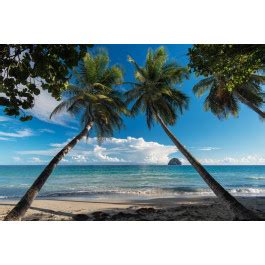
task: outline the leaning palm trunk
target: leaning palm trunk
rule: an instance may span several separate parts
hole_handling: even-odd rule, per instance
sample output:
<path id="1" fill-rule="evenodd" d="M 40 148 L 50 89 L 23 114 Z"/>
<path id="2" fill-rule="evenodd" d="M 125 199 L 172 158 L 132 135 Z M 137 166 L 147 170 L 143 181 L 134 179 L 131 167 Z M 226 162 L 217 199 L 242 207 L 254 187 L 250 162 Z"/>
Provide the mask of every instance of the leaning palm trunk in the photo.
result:
<path id="1" fill-rule="evenodd" d="M 264 112 L 261 110 L 255 105 L 242 96 L 240 93 L 235 92 L 236 94 L 236 95 L 241 102 L 246 105 L 254 111 L 263 119 L 265 119 L 265 112 Z"/>
<path id="2" fill-rule="evenodd" d="M 24 216 L 26 212 L 30 207 L 32 203 L 45 183 L 57 165 L 74 146 L 83 138 L 87 135 L 93 124 L 92 123 L 88 123 L 83 130 L 58 153 L 45 168 L 23 197 L 17 204 L 8 214 L 5 218 L 4 220 L 7 221 L 16 221 L 20 220 Z"/>
<path id="3" fill-rule="evenodd" d="M 241 204 L 230 194 L 213 178 L 199 162 L 195 159 L 177 139 L 167 127 L 163 121 L 158 115 L 157 119 L 166 133 L 176 146 L 178 149 L 187 159 L 200 175 L 203 179 L 208 185 L 219 199 L 232 211 L 234 215 L 236 220 L 259 220 L 259 217 L 251 211 L 246 208 Z"/>

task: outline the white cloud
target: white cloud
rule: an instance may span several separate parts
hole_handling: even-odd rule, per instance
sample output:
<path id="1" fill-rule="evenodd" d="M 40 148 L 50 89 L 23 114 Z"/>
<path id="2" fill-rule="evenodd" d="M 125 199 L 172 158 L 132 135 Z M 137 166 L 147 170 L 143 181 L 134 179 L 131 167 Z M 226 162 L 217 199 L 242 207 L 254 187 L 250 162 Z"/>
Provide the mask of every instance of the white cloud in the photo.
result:
<path id="1" fill-rule="evenodd" d="M 120 159 L 116 157 L 111 157 L 106 154 L 107 150 L 107 148 L 104 148 L 100 146 L 96 145 L 93 150 L 95 155 L 99 160 L 109 162 L 127 162 L 124 159 L 120 158 Z"/>
<path id="2" fill-rule="evenodd" d="M 50 93 L 46 90 L 42 90 L 40 87 L 41 93 L 37 96 L 35 96 L 34 101 L 35 103 L 33 108 L 29 110 L 29 113 L 40 120 L 50 123 L 58 124 L 61 125 L 66 126 L 71 128 L 71 126 L 69 126 L 69 121 L 73 121 L 73 119 L 66 113 L 59 114 L 54 116 L 50 120 L 50 115 L 57 105 L 59 105 L 61 101 L 58 101 L 52 97 Z"/>
<path id="3" fill-rule="evenodd" d="M 14 133 L 8 132 L 6 132 L 0 131 L 0 136 L 4 136 L 18 138 L 28 137 L 33 135 L 33 132 L 29 129 L 22 129 L 24 130 L 19 130 Z"/>
<path id="4" fill-rule="evenodd" d="M 77 129 L 74 127 L 69 125 L 69 123 L 75 123 L 76 125 L 76 120 L 73 119 L 69 114 L 65 113 L 59 114 L 54 116 L 50 120 L 50 115 L 57 105 L 58 106 L 61 102 L 62 101 L 58 101 L 53 97 L 51 95 L 47 90 L 43 90 L 41 87 L 41 83 L 39 80 L 35 80 L 37 86 L 40 90 L 40 94 L 34 96 L 34 107 L 31 109 L 27 110 L 27 113 L 40 120 L 50 123 L 57 124 L 74 129 Z M 8 118 L 3 116 L 0 116 L 0 123 L 1 121 L 5 121 L 12 120 Z M 6 97 L 6 95 L 0 92 L 0 96 L 3 95 Z"/>
<path id="5" fill-rule="evenodd" d="M 72 139 L 73 138 L 69 139 L 71 138 L 67 139 L 65 142 L 59 143 L 51 143 L 50 145 L 51 147 L 62 148 L 68 144 Z"/>
<path id="6" fill-rule="evenodd" d="M 12 120 L 9 118 L 4 116 L 0 116 L 0 122 L 4 122 Z"/>
<path id="7" fill-rule="evenodd" d="M 4 137 L 0 137 L 0 141 L 10 141 L 12 139 Z"/>
<path id="8" fill-rule="evenodd" d="M 265 165 L 265 156 L 253 155 L 246 155 L 248 156 L 234 157 L 229 157 L 229 156 L 219 159 L 215 159 L 209 158 L 199 159 L 199 160 L 202 164 L 211 165 Z"/>
<path id="9" fill-rule="evenodd" d="M 54 131 L 53 130 L 44 128 L 45 129 L 40 129 L 39 132 L 44 133 L 48 133 L 53 134 L 56 132 Z"/>
<path id="10" fill-rule="evenodd" d="M 173 154 L 177 152 L 176 147 L 172 145 L 165 145 L 154 142 L 149 142 L 141 138 L 128 137 L 124 139 L 112 138 L 107 139 L 100 147 L 98 144 L 96 138 L 88 138 L 88 140 L 84 139 L 71 151 L 67 157 L 70 163 L 85 163 L 89 164 L 98 163 L 106 164 L 110 163 L 127 164 L 167 164 Z M 60 149 L 68 143 L 72 139 L 68 139 L 65 143 L 54 143 L 50 144 L 51 148 L 44 150 L 32 150 L 18 151 L 17 154 L 43 156 L 53 156 L 60 151 Z"/>
<path id="11" fill-rule="evenodd" d="M 86 156 L 82 155 L 74 155 L 70 158 L 72 158 L 72 160 L 78 163 L 83 163 L 87 162 L 87 160 Z"/>
<path id="12" fill-rule="evenodd" d="M 171 145 L 165 145 L 150 141 L 146 141 L 142 138 L 126 137 L 128 138 L 108 138 L 100 147 L 98 144 L 96 138 L 92 138 L 84 139 L 78 143 L 76 147 L 72 150 L 62 162 L 72 164 L 167 164 L 171 157 L 177 156 L 184 165 L 189 165 L 188 161 L 179 154 L 176 155 L 177 150 L 175 146 Z M 209 165 L 265 165 L 265 156 L 259 155 L 246 155 L 236 157 L 230 156 L 226 156 L 222 158 L 204 158 L 196 157 L 202 164 Z M 61 143 L 51 143 L 49 148 L 45 150 L 30 150 L 18 151 L 17 154 L 22 155 L 30 155 L 36 157 L 35 162 L 40 162 L 39 156 L 45 157 L 46 162 L 58 153 L 71 139 L 71 138 L 66 141 Z M 216 150 L 213 148 L 205 148 L 200 149 L 207 149 Z M 42 159 L 41 162 L 45 162 Z"/>
<path id="13" fill-rule="evenodd" d="M 199 148 L 196 150 L 203 151 L 210 151 L 219 150 L 222 148 L 214 147 L 201 147 L 203 148 Z"/>
<path id="14" fill-rule="evenodd" d="M 30 161 L 28 162 L 39 163 L 43 163 L 47 161 L 42 160 L 38 157 L 32 157 Z"/>

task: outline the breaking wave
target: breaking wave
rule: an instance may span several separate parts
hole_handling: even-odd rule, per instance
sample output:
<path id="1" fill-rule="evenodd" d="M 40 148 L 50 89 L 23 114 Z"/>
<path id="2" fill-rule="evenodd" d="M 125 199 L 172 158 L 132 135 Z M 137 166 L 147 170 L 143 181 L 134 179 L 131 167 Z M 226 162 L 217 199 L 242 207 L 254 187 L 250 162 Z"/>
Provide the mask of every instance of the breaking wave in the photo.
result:
<path id="1" fill-rule="evenodd" d="M 111 189 L 107 190 L 73 191 L 62 191 L 45 193 L 40 195 L 39 197 L 53 198 L 60 197 L 84 197 L 93 198 L 102 197 L 123 196 L 127 196 L 149 198 L 172 197 L 189 196 L 193 197 L 194 196 L 214 196 L 214 193 L 210 189 L 206 188 L 175 187 L 177 188 L 156 188 L 134 189 Z M 236 188 L 228 189 L 229 192 L 235 196 L 265 196 L 265 188 L 257 188 L 248 187 L 244 188 Z"/>

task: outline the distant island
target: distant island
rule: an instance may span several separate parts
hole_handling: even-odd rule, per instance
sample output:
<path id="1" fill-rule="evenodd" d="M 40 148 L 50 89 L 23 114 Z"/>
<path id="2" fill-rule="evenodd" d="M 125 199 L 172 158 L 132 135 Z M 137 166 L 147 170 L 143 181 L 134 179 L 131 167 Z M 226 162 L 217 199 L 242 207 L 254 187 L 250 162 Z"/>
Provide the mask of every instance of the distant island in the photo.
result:
<path id="1" fill-rule="evenodd" d="M 172 158 L 168 163 L 168 165 L 182 165 L 181 161 L 177 158 Z"/>

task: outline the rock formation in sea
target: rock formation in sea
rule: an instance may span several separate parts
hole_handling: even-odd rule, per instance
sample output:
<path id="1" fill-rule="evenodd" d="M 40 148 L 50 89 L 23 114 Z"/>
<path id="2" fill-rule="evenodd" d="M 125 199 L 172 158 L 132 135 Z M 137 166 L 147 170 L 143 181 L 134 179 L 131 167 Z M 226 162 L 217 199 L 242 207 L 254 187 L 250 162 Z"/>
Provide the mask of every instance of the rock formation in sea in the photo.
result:
<path id="1" fill-rule="evenodd" d="M 172 158 L 168 163 L 168 165 L 182 165 L 181 161 L 177 158 Z"/>

